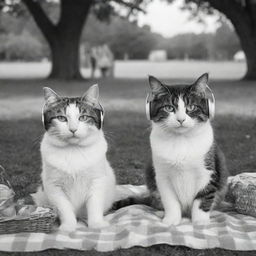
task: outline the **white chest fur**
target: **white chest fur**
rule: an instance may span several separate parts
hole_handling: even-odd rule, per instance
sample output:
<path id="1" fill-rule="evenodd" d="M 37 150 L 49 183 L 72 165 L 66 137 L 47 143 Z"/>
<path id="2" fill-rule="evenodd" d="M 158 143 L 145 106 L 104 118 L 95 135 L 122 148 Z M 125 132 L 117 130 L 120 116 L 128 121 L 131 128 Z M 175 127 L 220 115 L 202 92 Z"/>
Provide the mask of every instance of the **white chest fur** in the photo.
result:
<path id="1" fill-rule="evenodd" d="M 107 146 L 106 142 L 104 138 L 100 139 L 92 145 L 88 146 L 82 146 L 72 145 L 63 147 L 59 147 L 54 145 L 50 142 L 51 139 L 45 136 L 41 144 L 41 152 L 43 164 L 49 166 L 53 169 L 60 170 L 68 174 L 74 174 L 82 171 L 84 172 L 93 168 L 98 165 L 105 163 L 106 157 L 105 155 L 107 150 Z"/>
<path id="2" fill-rule="evenodd" d="M 191 204 L 196 194 L 208 184 L 212 172 L 206 169 L 204 165 L 204 159 L 213 142 L 213 133 L 211 125 L 207 123 L 198 130 L 189 134 L 168 134 L 156 126 L 153 126 L 150 138 L 153 162 L 156 174 L 156 178 L 161 177 L 169 181 L 183 207 Z"/>
<path id="3" fill-rule="evenodd" d="M 113 171 L 106 158 L 107 145 L 104 136 L 90 145 L 84 146 L 84 147 L 76 145 L 68 145 L 63 147 L 59 147 L 51 143 L 51 139 L 46 134 L 41 144 L 41 151 L 43 168 L 42 175 L 43 185 L 49 199 L 55 192 L 54 187 L 61 188 L 68 198 L 76 211 L 79 211 L 84 203 L 91 195 L 95 195 L 100 191 L 108 191 L 108 195 L 104 208 L 105 209 L 111 205 L 114 196 L 115 182 L 115 177 Z"/>

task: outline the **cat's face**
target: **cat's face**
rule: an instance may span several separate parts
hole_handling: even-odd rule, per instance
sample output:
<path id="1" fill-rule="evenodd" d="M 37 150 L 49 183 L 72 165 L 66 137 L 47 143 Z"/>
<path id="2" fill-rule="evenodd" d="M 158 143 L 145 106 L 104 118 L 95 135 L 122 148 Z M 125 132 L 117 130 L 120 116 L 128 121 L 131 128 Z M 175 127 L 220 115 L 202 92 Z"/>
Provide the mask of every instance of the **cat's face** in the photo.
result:
<path id="1" fill-rule="evenodd" d="M 101 107 L 98 100 L 99 94 L 97 85 L 92 85 L 88 90 L 82 97 L 71 98 L 67 97 L 62 97 L 49 88 L 44 88 L 45 101 L 44 114 L 44 123 L 47 133 L 55 139 L 70 144 L 78 144 L 86 140 L 95 135 L 100 131 L 101 119 Z"/>
<path id="2" fill-rule="evenodd" d="M 151 113 L 152 121 L 158 126 L 164 130 L 168 132 L 185 133 L 193 129 L 202 125 L 209 120 L 208 106 L 207 93 L 207 88 L 208 74 L 204 74 L 194 83 L 190 85 L 175 85 L 171 86 L 162 84 L 159 80 L 151 76 L 149 78 L 149 82 L 153 99 L 151 103 Z"/>

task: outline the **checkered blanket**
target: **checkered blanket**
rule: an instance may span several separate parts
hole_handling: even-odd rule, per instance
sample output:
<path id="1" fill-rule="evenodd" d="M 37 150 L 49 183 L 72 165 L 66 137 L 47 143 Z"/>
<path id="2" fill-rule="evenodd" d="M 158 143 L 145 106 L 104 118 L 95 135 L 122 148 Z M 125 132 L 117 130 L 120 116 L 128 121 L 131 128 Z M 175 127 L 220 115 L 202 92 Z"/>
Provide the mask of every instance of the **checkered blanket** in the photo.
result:
<path id="1" fill-rule="evenodd" d="M 25 233 L 6 235 L 0 235 L 0 251 L 40 251 L 51 248 L 62 249 L 68 249 L 89 250 L 94 249 L 98 251 L 112 251 L 119 248 L 129 248 L 135 246 L 142 246 L 146 247 L 156 244 L 181 245 L 197 249 L 212 248 L 222 248 L 232 250 L 256 250 L 256 218 L 236 213 L 235 211 L 222 212 L 214 211 L 211 216 L 211 222 L 207 225 L 193 225 L 190 220 L 184 219 L 180 225 L 168 227 L 161 222 L 163 213 L 143 205 L 135 205 L 123 208 L 113 213 L 107 214 L 106 219 L 112 224 L 108 227 L 103 229 L 88 229 L 85 224 L 80 223 L 76 231 L 72 233 L 56 232 L 51 234 L 35 233 Z"/>

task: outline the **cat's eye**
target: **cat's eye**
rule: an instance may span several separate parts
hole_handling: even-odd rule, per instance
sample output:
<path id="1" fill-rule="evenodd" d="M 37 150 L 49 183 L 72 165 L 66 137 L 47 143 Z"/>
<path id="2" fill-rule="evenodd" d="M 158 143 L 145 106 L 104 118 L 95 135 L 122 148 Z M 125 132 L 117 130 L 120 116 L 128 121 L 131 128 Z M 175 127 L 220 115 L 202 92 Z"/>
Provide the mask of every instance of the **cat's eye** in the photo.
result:
<path id="1" fill-rule="evenodd" d="M 196 105 L 192 104 L 190 105 L 189 105 L 186 107 L 189 112 L 195 111 L 198 107 Z"/>
<path id="2" fill-rule="evenodd" d="M 173 106 L 169 105 L 165 105 L 164 108 L 165 111 L 168 112 L 174 112 L 174 110 L 175 110 Z"/>
<path id="3" fill-rule="evenodd" d="M 79 118 L 79 121 L 85 122 L 86 121 L 89 119 L 89 116 L 85 115 L 81 115 Z"/>
<path id="4" fill-rule="evenodd" d="M 60 116 L 62 115 L 56 117 L 59 121 L 64 122 L 68 121 L 66 120 L 68 119 L 64 116 Z"/>

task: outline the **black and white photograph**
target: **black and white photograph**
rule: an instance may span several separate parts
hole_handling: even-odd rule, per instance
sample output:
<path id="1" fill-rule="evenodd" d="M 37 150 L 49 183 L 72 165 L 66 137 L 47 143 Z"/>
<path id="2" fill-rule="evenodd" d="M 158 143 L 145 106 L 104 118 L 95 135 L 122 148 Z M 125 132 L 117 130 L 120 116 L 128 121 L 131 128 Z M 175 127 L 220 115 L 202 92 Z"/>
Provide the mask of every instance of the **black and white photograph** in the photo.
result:
<path id="1" fill-rule="evenodd" d="M 256 0 L 0 0 L 0 256 L 58 256 L 63 255 L 116 256 L 254 256 L 256 252 Z"/>

